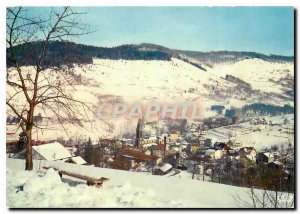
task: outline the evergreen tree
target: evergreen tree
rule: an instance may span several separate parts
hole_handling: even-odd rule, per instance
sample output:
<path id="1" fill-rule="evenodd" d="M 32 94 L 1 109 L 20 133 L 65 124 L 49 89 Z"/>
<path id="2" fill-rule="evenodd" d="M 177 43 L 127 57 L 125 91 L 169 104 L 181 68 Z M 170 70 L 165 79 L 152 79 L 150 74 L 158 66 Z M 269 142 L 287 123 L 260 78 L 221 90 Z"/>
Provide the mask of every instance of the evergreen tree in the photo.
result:
<path id="1" fill-rule="evenodd" d="M 85 145 L 85 150 L 84 155 L 85 159 L 87 162 L 87 163 L 91 164 L 92 148 L 93 150 L 92 146 L 92 142 L 90 137 L 89 136 L 88 140 Z"/>
<path id="2" fill-rule="evenodd" d="M 15 153 L 21 152 L 24 148 L 25 150 L 25 145 L 27 138 L 26 133 L 22 132 L 19 134 L 19 139 L 17 144 L 15 148 Z"/>

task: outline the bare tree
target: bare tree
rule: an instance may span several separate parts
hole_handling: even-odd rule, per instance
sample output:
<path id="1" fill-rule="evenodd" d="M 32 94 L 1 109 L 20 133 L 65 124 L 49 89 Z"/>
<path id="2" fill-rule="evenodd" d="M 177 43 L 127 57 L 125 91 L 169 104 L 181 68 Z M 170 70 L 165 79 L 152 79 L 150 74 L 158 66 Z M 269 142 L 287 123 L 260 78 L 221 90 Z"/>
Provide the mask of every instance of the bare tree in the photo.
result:
<path id="1" fill-rule="evenodd" d="M 257 167 L 257 171 L 253 170 L 249 173 L 245 174 L 245 182 L 250 188 L 248 192 L 248 197 L 242 198 L 236 195 L 235 198 L 245 206 L 255 208 L 294 208 L 294 194 L 287 192 L 283 188 L 284 170 L 285 166 L 284 165 L 271 169 L 266 168 L 266 166 L 261 165 Z"/>
<path id="2" fill-rule="evenodd" d="M 49 117 L 55 117 L 65 131 L 63 123 L 68 120 L 73 120 L 81 116 L 83 117 L 90 108 L 86 103 L 74 98 L 71 94 L 66 91 L 67 87 L 72 87 L 72 75 L 68 72 L 58 71 L 58 69 L 45 63 L 44 62 L 47 55 L 49 42 L 53 40 L 62 40 L 80 36 L 91 32 L 91 27 L 83 23 L 80 17 L 83 13 L 74 12 L 71 7 L 57 8 L 52 8 L 47 17 L 43 18 L 37 16 L 33 18 L 26 8 L 20 7 L 15 7 L 11 8 L 7 8 L 7 18 L 6 28 L 7 60 L 14 65 L 12 68 L 7 68 L 7 76 L 6 80 L 8 88 L 6 104 L 20 120 L 20 127 L 27 137 L 26 142 L 26 163 L 25 170 L 33 170 L 32 151 L 32 128 L 43 129 L 49 128 L 37 125 L 33 120 L 37 106 L 41 107 L 45 114 L 53 114 Z M 33 54 L 35 63 L 32 69 L 27 69 L 23 66 L 20 58 L 15 51 L 18 46 L 22 46 L 31 50 Z M 38 47 L 35 45 L 38 41 L 42 45 Z"/>

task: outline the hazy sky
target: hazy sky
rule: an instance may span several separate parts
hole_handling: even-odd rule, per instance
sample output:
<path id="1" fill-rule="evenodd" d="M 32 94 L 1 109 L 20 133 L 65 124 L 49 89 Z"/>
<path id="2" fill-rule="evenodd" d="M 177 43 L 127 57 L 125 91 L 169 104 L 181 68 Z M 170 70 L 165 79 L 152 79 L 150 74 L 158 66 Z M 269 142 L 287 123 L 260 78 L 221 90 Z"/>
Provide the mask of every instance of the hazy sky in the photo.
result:
<path id="1" fill-rule="evenodd" d="M 144 42 L 158 44 L 172 48 L 189 50 L 206 51 L 228 50 L 239 51 L 253 51 L 267 54 L 294 55 L 294 11 L 292 7 L 87 7 L 83 8 L 75 8 L 80 11 L 86 11 L 87 13 L 84 18 L 86 22 L 98 28 L 97 32 L 72 40 L 79 43 L 110 47 L 125 44 L 136 44 Z M 46 8 L 35 8 L 32 14 L 40 13 L 44 14 Z"/>

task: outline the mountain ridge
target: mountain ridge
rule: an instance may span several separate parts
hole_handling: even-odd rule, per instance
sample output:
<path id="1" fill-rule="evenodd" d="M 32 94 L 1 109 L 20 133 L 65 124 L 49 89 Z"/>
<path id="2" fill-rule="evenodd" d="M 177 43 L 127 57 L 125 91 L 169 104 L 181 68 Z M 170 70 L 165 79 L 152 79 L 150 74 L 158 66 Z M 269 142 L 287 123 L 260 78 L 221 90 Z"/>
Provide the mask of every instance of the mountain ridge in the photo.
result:
<path id="1" fill-rule="evenodd" d="M 128 44 L 112 47 L 100 47 L 75 43 L 68 41 L 52 41 L 48 43 L 47 52 L 44 62 L 45 65 L 56 66 L 63 64 L 70 64 L 75 63 L 84 64 L 88 64 L 92 63 L 92 58 L 108 59 L 117 60 L 121 59 L 128 60 L 165 60 L 169 61 L 172 57 L 180 59 L 193 65 L 200 68 L 204 65 L 212 66 L 219 63 L 227 63 L 236 62 L 245 59 L 257 58 L 260 59 L 273 62 L 294 62 L 294 56 L 268 55 L 256 52 L 238 51 L 213 51 L 207 52 L 183 50 L 173 49 L 160 45 L 150 43 L 132 44 Z M 37 58 L 37 53 L 42 49 L 42 41 L 32 42 L 33 43 L 19 45 L 13 48 L 21 65 L 34 65 L 37 63 L 33 60 Z M 7 66 L 12 67 L 13 63 L 7 58 Z M 6 50 L 8 58 L 10 54 L 8 47 Z"/>

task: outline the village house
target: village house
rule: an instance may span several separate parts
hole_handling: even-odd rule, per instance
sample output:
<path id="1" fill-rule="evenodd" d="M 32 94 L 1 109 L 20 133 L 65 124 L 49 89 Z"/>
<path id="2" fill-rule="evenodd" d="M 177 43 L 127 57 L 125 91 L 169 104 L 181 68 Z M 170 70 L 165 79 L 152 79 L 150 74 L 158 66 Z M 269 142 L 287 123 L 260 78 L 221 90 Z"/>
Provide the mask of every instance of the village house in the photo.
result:
<path id="1" fill-rule="evenodd" d="M 232 147 L 236 147 L 234 148 L 238 147 L 242 147 L 243 143 L 242 145 L 242 141 L 239 140 L 239 138 L 236 138 L 232 140 Z"/>
<path id="2" fill-rule="evenodd" d="M 245 156 L 237 156 L 233 158 L 232 161 L 232 167 L 237 168 L 246 168 L 250 166 L 251 165 L 255 164 L 255 161 L 250 160 L 250 159 Z"/>
<path id="3" fill-rule="evenodd" d="M 22 133 L 17 133 L 13 131 L 10 132 L 9 133 L 7 129 L 6 136 L 6 153 L 11 153 L 16 152 L 16 148 L 18 151 L 20 137 L 21 137 Z M 33 146 L 38 145 L 46 144 L 49 142 L 45 141 L 37 140 L 32 140 L 32 144 Z"/>
<path id="4" fill-rule="evenodd" d="M 88 163 L 80 156 L 74 156 L 72 157 L 65 161 L 65 162 L 70 163 L 72 163 L 81 165 L 85 165 Z"/>
<path id="5" fill-rule="evenodd" d="M 199 136 L 199 143 L 203 148 L 204 146 L 206 138 L 203 136 Z"/>
<path id="6" fill-rule="evenodd" d="M 174 144 L 176 145 L 171 145 L 169 151 L 170 149 L 170 153 L 177 153 L 182 151 L 182 148 L 180 144 Z"/>
<path id="7" fill-rule="evenodd" d="M 241 131 L 235 131 L 235 133 L 233 137 L 230 137 L 230 138 L 227 144 L 234 148 L 239 148 L 243 146 L 243 144 L 241 140 L 240 141 L 241 137 L 240 138 L 241 134 Z"/>
<path id="8" fill-rule="evenodd" d="M 146 167 L 145 163 L 141 162 L 139 163 L 134 163 L 129 170 L 129 171 L 142 172 L 147 172 L 149 171 Z"/>
<path id="9" fill-rule="evenodd" d="M 227 149 L 229 150 L 226 150 L 225 154 L 230 157 L 234 157 L 238 156 L 238 154 L 236 150 L 232 149 Z"/>
<path id="10" fill-rule="evenodd" d="M 269 169 L 274 170 L 278 170 L 283 171 L 284 169 L 284 164 L 282 162 L 278 161 L 273 161 L 275 162 L 268 163 L 267 166 Z"/>
<path id="11" fill-rule="evenodd" d="M 13 152 L 13 151 L 17 146 L 19 138 L 16 133 L 16 132 L 11 130 L 11 131 L 6 130 L 6 152 L 9 153 Z"/>
<path id="12" fill-rule="evenodd" d="M 167 148 L 166 149 L 164 144 L 160 144 L 158 145 L 152 146 L 151 149 L 152 150 L 152 154 L 159 157 L 164 157 L 165 153 Z M 167 147 L 167 145 L 165 146 Z"/>
<path id="13" fill-rule="evenodd" d="M 161 163 L 163 159 L 157 156 L 152 155 L 148 155 L 143 153 L 128 151 L 124 151 L 122 152 L 121 153 L 121 157 L 126 159 L 127 160 L 128 168 L 131 168 L 133 165 L 137 163 L 144 162 L 148 165 L 153 166 L 155 166 Z"/>
<path id="14" fill-rule="evenodd" d="M 201 146 L 204 146 L 206 138 L 207 130 L 207 128 L 205 127 L 201 128 L 200 127 L 199 138 L 199 142 Z"/>
<path id="15" fill-rule="evenodd" d="M 162 138 L 160 137 L 152 136 L 148 137 L 146 136 L 142 138 L 140 143 L 141 145 L 148 144 L 162 144 L 164 143 Z"/>
<path id="16" fill-rule="evenodd" d="M 211 148 L 212 146 L 212 139 L 206 138 L 204 141 L 203 145 L 202 146 L 206 148 Z"/>
<path id="17" fill-rule="evenodd" d="M 270 163 L 274 161 L 274 155 L 270 153 L 266 152 L 267 153 L 258 153 L 256 157 L 256 163 Z"/>
<path id="18" fill-rule="evenodd" d="M 134 140 L 130 138 L 121 138 L 120 141 L 122 144 L 122 145 L 126 146 L 127 145 L 133 146 L 134 144 Z"/>
<path id="19" fill-rule="evenodd" d="M 216 142 L 214 145 L 214 149 L 217 151 L 222 151 L 218 153 L 220 154 L 219 155 L 223 156 L 224 154 L 228 154 L 230 150 L 231 151 L 232 150 L 229 145 L 225 144 L 226 143 Z"/>
<path id="20" fill-rule="evenodd" d="M 172 131 L 171 132 L 169 137 L 169 141 L 172 143 L 176 142 L 179 138 L 179 132 L 174 130 Z"/>
<path id="21" fill-rule="evenodd" d="M 194 144 L 190 144 L 191 152 L 193 152 L 193 153 L 198 151 L 202 149 L 202 147 L 198 144 L 192 143 Z"/>
<path id="22" fill-rule="evenodd" d="M 212 158 L 217 160 L 222 158 L 223 156 L 224 155 L 222 150 L 209 149 L 207 150 L 206 151 L 206 155 L 208 155 L 212 157 Z"/>
<path id="23" fill-rule="evenodd" d="M 226 144 L 222 142 L 216 142 L 214 145 L 214 149 L 219 150 L 223 150 L 226 146 Z"/>
<path id="24" fill-rule="evenodd" d="M 99 144 L 102 148 L 106 147 L 110 148 L 114 148 L 116 141 L 117 140 L 105 138 L 100 138 L 99 140 Z"/>
<path id="25" fill-rule="evenodd" d="M 193 154 L 196 155 L 206 155 L 206 150 L 204 149 L 202 149 L 197 151 Z"/>
<path id="26" fill-rule="evenodd" d="M 57 142 L 53 142 L 55 143 L 41 144 L 43 145 L 32 146 L 32 151 L 33 159 L 36 160 L 60 161 L 71 163 L 79 164 L 81 165 L 86 164 L 86 162 L 82 157 L 78 156 L 74 156 L 70 153 L 68 149 L 67 149 L 59 143 Z M 19 159 L 25 159 L 26 148 L 24 150 L 14 155 L 12 158 Z"/>
<path id="27" fill-rule="evenodd" d="M 239 149 L 238 154 L 238 155 L 242 157 L 246 157 L 250 160 L 255 161 L 256 159 L 257 152 L 256 151 L 254 147 L 243 147 Z"/>
<path id="28" fill-rule="evenodd" d="M 205 152 L 205 154 L 209 156 L 214 159 L 215 158 L 215 154 L 216 150 L 212 149 L 207 149 Z"/>
<path id="29" fill-rule="evenodd" d="M 145 153 L 148 151 L 145 149 L 140 148 L 133 146 L 122 146 L 121 149 L 121 151 L 126 151 L 140 153 Z"/>
<path id="30" fill-rule="evenodd" d="M 216 150 L 214 156 L 215 159 L 221 159 L 223 155 L 224 154 L 222 150 Z"/>
<path id="31" fill-rule="evenodd" d="M 151 144 L 157 144 L 158 139 L 157 138 L 156 136 L 143 136 L 145 137 L 141 138 L 140 145 Z"/>
<path id="32" fill-rule="evenodd" d="M 210 155 L 197 154 L 193 154 L 195 155 L 192 155 L 187 158 L 186 159 L 191 162 L 189 163 L 194 165 L 196 163 L 207 163 L 211 162 L 212 158 Z"/>
<path id="33" fill-rule="evenodd" d="M 190 143 L 185 140 L 184 139 L 181 143 L 180 141 L 181 150 L 185 150 L 189 148 L 188 147 L 190 146 Z"/>
<path id="34" fill-rule="evenodd" d="M 170 173 L 173 167 L 172 165 L 168 163 L 163 163 L 165 164 L 162 164 L 154 168 L 154 174 L 157 175 L 165 175 L 169 173 L 169 171 Z"/>

